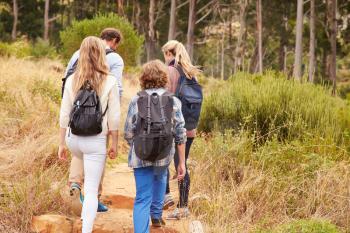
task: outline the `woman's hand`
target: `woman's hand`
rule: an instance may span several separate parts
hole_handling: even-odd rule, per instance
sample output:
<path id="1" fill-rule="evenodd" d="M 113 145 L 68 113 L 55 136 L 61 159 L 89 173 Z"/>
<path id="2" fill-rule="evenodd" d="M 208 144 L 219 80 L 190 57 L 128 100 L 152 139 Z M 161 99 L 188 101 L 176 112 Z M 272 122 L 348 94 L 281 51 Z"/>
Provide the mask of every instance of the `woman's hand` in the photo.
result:
<path id="1" fill-rule="evenodd" d="M 116 158 L 118 153 L 117 148 L 117 143 L 113 143 L 113 141 L 108 152 L 108 155 L 110 159 L 114 159 Z"/>
<path id="2" fill-rule="evenodd" d="M 61 160 L 66 161 L 67 159 L 67 148 L 65 146 L 61 145 L 60 145 L 58 149 L 58 158 Z"/>
<path id="3" fill-rule="evenodd" d="M 177 171 L 178 176 L 177 177 L 179 181 L 183 180 L 186 173 L 186 169 L 184 161 L 182 164 L 181 162 L 178 166 Z"/>

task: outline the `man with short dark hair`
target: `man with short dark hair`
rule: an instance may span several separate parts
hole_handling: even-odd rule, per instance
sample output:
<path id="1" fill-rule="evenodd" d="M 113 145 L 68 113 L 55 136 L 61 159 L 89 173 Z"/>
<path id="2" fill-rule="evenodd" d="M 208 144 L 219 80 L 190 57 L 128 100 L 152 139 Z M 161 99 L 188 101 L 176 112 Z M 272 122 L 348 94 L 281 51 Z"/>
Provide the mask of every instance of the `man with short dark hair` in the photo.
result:
<path id="1" fill-rule="evenodd" d="M 122 74 L 124 66 L 123 60 L 119 54 L 115 52 L 122 39 L 121 33 L 117 29 L 111 28 L 106 28 L 101 32 L 100 37 L 106 44 L 106 54 L 107 62 L 109 66 L 111 74 L 117 79 L 117 83 L 120 97 L 122 96 Z M 81 202 L 83 201 L 83 197 L 81 194 L 81 187 L 83 183 L 84 171 L 83 160 L 78 158 L 79 157 L 74 156 L 71 161 L 70 172 L 69 176 L 70 190 L 71 197 L 72 195 L 74 208 L 81 208 Z M 70 69 L 76 65 L 79 58 L 79 50 L 74 53 L 69 62 L 67 66 L 65 77 Z M 98 212 L 105 212 L 109 209 L 99 201 L 98 208 Z M 101 195 L 102 191 L 103 174 L 99 188 L 99 196 Z"/>
<path id="2" fill-rule="evenodd" d="M 123 91 L 122 86 L 122 74 L 124 66 L 124 63 L 122 58 L 119 54 L 115 52 L 122 39 L 121 33 L 116 29 L 112 28 L 106 28 L 101 32 L 100 37 L 106 44 L 106 50 L 110 49 L 114 52 L 107 52 L 106 59 L 107 57 L 108 66 L 109 64 L 111 74 L 117 78 L 118 85 L 120 94 L 121 97 Z M 67 66 L 66 73 L 74 64 L 78 59 L 79 57 L 79 50 L 77 50 L 73 55 L 70 60 Z"/>

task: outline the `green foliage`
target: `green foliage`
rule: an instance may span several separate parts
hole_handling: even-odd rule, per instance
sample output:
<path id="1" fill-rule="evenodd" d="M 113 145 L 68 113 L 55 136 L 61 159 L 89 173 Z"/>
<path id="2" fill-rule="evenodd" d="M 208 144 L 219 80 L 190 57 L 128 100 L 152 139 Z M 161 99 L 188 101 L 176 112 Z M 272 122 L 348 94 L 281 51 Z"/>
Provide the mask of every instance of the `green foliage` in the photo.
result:
<path id="1" fill-rule="evenodd" d="M 350 182 L 348 171 L 350 169 L 349 154 L 343 147 L 339 147 L 334 143 L 313 135 L 302 141 L 298 140 L 282 143 L 275 140 L 256 147 L 250 133 L 243 131 L 237 134 L 227 131 L 223 133 L 216 132 L 196 138 L 191 151 L 192 161 L 190 166 L 193 185 L 190 190 L 197 199 L 192 205 L 192 211 L 211 227 L 210 232 L 254 232 L 253 229 L 269 229 L 277 224 L 287 222 L 291 219 L 309 219 L 315 216 L 324 216 L 330 221 L 341 227 L 348 227 L 348 214 L 350 210 L 347 205 L 348 186 Z M 305 229 L 311 229 L 315 226 L 315 231 L 295 231 L 299 232 L 329 232 L 317 229 L 333 229 L 325 225 L 300 221 Z M 283 231 L 271 231 L 275 233 L 294 232 L 285 230 Z M 280 229 L 290 229 L 286 226 Z M 269 231 L 257 231 L 266 233 Z M 328 231 L 332 233 L 338 231 Z"/>
<path id="2" fill-rule="evenodd" d="M 264 141 L 267 139 L 275 137 L 280 140 L 302 138 L 307 134 L 314 134 L 321 137 L 334 138 L 335 141 L 339 142 L 344 139 L 344 134 L 349 128 L 350 112 L 344 101 L 339 98 L 331 97 L 328 90 L 320 86 L 316 86 L 308 83 L 304 84 L 286 79 L 284 76 L 277 73 L 268 72 L 264 75 L 253 75 L 244 73 L 240 73 L 232 77 L 228 81 L 223 83 L 213 90 L 209 96 L 205 98 L 199 128 L 207 132 L 212 131 L 216 126 L 220 129 L 232 129 L 236 130 L 245 129 L 254 134 L 258 141 Z"/>
<path id="3" fill-rule="evenodd" d="M 18 58 L 22 58 L 31 56 L 31 54 L 32 48 L 30 43 L 26 40 L 19 40 L 17 41 L 12 43 L 0 42 L 0 56 L 5 56 L 9 57 L 10 56 L 14 56 Z"/>
<path id="4" fill-rule="evenodd" d="M 58 56 L 55 48 L 49 44 L 50 43 L 39 38 L 36 42 L 32 43 L 24 39 L 20 39 L 12 43 L 0 42 L 0 56 L 3 56 L 8 57 L 13 56 L 17 58 L 24 58 L 29 57 L 40 58 L 45 57 L 53 59 L 58 58 Z"/>
<path id="5" fill-rule="evenodd" d="M 66 28 L 65 30 L 60 33 L 61 40 L 63 47 L 62 51 L 65 58 L 69 58 L 77 50 L 78 50 L 83 39 L 88 36 L 99 36 L 101 32 L 104 28 L 111 27 L 118 29 L 122 34 L 123 39 L 117 51 L 122 57 L 126 65 L 129 66 L 135 65 L 138 57 L 141 51 L 141 47 L 143 43 L 143 37 L 139 36 L 133 28 L 133 26 L 124 18 L 118 16 L 114 14 L 110 14 L 104 15 L 101 14 L 92 19 L 87 19 L 80 21 L 74 21 L 71 27 Z"/>
<path id="6" fill-rule="evenodd" d="M 327 221 L 323 220 L 298 220 L 290 223 L 284 224 L 275 228 L 276 229 L 270 230 L 259 230 L 254 233 L 340 233 L 341 231 L 334 225 Z"/>
<path id="7" fill-rule="evenodd" d="M 52 47 L 48 41 L 45 41 L 41 39 L 39 39 L 33 44 L 32 48 L 31 55 L 36 58 L 40 58 L 45 57 L 52 59 L 54 59 L 58 57 L 58 55 L 55 48 L 53 46 Z"/>

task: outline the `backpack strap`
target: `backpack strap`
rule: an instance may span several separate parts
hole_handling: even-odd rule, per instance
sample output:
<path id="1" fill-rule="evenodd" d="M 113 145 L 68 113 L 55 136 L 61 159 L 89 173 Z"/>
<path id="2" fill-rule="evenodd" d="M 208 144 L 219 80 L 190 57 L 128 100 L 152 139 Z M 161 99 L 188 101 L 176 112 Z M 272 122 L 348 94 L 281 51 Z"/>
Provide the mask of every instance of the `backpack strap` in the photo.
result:
<path id="1" fill-rule="evenodd" d="M 179 72 L 180 76 L 178 82 L 177 87 L 175 91 L 175 96 L 178 97 L 179 97 L 180 90 L 182 89 L 182 84 L 183 86 L 184 81 L 187 77 L 181 66 L 177 65 L 179 66 L 172 66 Z"/>
<path id="2" fill-rule="evenodd" d="M 115 53 L 115 51 L 113 49 L 109 48 L 107 48 L 106 51 L 106 55 L 110 54 L 111 53 Z"/>
<path id="3" fill-rule="evenodd" d="M 108 103 L 106 107 L 106 108 L 102 115 L 103 118 L 106 114 L 109 106 L 108 107 Z"/>

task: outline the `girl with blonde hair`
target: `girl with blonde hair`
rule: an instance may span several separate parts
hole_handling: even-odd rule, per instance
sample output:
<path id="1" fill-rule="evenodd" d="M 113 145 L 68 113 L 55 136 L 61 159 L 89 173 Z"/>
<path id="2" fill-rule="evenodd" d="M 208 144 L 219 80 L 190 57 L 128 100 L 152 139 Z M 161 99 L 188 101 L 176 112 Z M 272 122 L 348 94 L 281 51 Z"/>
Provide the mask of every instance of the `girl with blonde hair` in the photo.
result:
<path id="1" fill-rule="evenodd" d="M 202 92 L 200 87 L 195 78 L 201 71 L 197 66 L 193 65 L 189 56 L 183 44 L 175 40 L 169 40 L 162 48 L 164 58 L 169 70 L 169 81 L 168 90 L 181 100 L 182 104 L 182 110 L 186 123 L 185 127 L 187 130 L 187 140 L 185 150 L 186 172 L 184 179 L 179 182 L 179 193 L 180 199 L 176 209 L 168 215 L 167 219 L 180 219 L 189 216 L 188 200 L 190 185 L 190 179 L 187 167 L 187 161 L 192 143 L 196 134 L 196 127 L 198 122 L 202 99 Z M 198 93 L 196 103 L 190 103 L 192 111 L 194 108 L 197 115 L 195 117 L 187 115 L 184 106 L 190 104 L 184 100 L 181 96 L 181 90 L 185 81 L 192 84 L 197 87 L 193 93 Z M 169 170 L 168 172 L 168 178 L 166 194 L 164 204 L 164 210 L 175 204 L 170 194 L 169 181 Z M 179 161 L 178 152 L 176 151 L 174 156 L 175 168 L 177 167 Z"/>
<path id="2" fill-rule="evenodd" d="M 67 160 L 67 154 L 66 143 L 73 156 L 83 161 L 84 167 L 84 192 L 85 196 L 81 215 L 82 221 L 82 233 L 91 233 L 96 215 L 98 204 L 98 188 L 105 164 L 107 149 L 107 136 L 110 132 L 111 138 L 110 148 L 108 154 L 111 159 L 115 158 L 117 154 L 118 131 L 120 115 L 119 93 L 116 79 L 108 73 L 109 68 L 106 61 L 105 47 L 100 38 L 91 36 L 84 39 L 80 48 L 80 56 L 76 72 L 69 77 L 66 82 L 60 112 L 60 140 L 58 154 L 59 158 L 63 160 Z M 74 121 L 78 120 L 75 116 L 83 111 L 89 111 L 99 106 L 99 113 L 103 112 L 103 115 L 97 113 L 99 126 L 97 130 L 92 131 L 88 128 L 85 135 L 75 129 Z M 79 102 L 83 92 L 84 93 L 94 94 L 96 105 L 84 105 L 86 101 Z M 92 121 L 88 116 L 84 122 L 88 124 Z M 86 95 L 86 99 L 92 96 Z"/>

